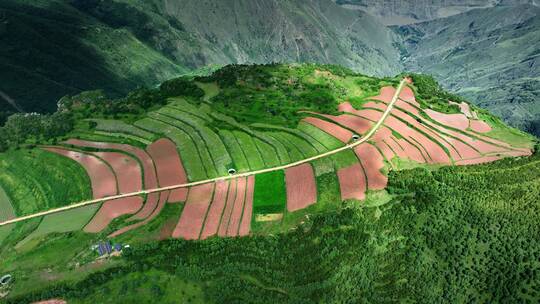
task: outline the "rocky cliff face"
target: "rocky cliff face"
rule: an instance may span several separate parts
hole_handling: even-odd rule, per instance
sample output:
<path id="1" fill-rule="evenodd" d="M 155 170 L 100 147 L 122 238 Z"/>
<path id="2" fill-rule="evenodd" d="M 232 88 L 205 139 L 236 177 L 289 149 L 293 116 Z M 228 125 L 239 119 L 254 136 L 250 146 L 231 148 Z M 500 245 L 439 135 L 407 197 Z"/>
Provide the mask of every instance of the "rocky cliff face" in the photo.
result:
<path id="1" fill-rule="evenodd" d="M 340 64 L 368 74 L 379 75 L 389 75 L 400 71 L 399 57 L 392 44 L 395 40 L 393 33 L 379 23 L 377 19 L 363 12 L 356 12 L 344 9 L 327 0 L 298 0 L 290 1 L 268 0 L 226 0 L 214 1 L 208 0 L 179 2 L 174 0 L 163 0 L 158 2 L 158 14 L 180 21 L 185 32 L 190 33 L 190 39 L 197 42 L 192 51 L 186 52 L 186 44 L 191 47 L 187 41 L 177 40 L 169 51 L 175 58 L 186 65 L 202 66 L 208 64 L 290 62 L 316 62 Z"/>
<path id="2" fill-rule="evenodd" d="M 441 81 L 447 88 L 490 110 L 515 126 L 538 133 L 537 125 L 540 120 L 540 17 L 540 8 L 532 5 L 521 6 L 501 6 L 480 10 L 475 10 L 448 18 L 395 28 L 403 37 L 403 60 L 406 69 L 431 74 Z"/>
<path id="3" fill-rule="evenodd" d="M 443 18 L 466 12 L 473 9 L 495 7 L 493 6 L 532 4 L 536 3 L 535 0 L 428 0 L 413 1 L 393 0 L 333 0 L 337 3 L 347 8 L 365 11 L 379 18 L 384 23 L 388 25 L 402 25 Z"/>
<path id="4" fill-rule="evenodd" d="M 314 62 L 340 64 L 370 75 L 393 75 L 401 71 L 398 52 L 393 46 L 397 36 L 373 17 L 363 12 L 348 10 L 328 0 L 222 0 L 218 1 L 134 0 L 51 0 L 32 2 L 16 0 L 0 1 L 0 44 L 7 47 L 0 49 L 0 90 L 17 102 L 25 111 L 54 111 L 57 100 L 64 95 L 84 90 L 100 89 L 120 95 L 140 85 L 150 86 L 185 72 L 212 64 L 288 62 Z M 5 109 L 13 107 L 0 97 L 0 106 Z"/>

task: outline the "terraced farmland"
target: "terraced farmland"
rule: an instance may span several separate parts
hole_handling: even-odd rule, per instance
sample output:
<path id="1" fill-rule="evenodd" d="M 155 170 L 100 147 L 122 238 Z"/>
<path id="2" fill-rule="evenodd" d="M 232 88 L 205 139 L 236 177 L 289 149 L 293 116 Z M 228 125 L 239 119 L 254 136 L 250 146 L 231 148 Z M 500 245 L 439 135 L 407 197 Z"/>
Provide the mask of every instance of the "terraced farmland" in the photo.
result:
<path id="1" fill-rule="evenodd" d="M 530 155 L 530 149 L 517 147 L 489 137 L 489 125 L 469 113 L 449 114 L 421 109 L 414 96 L 414 85 L 410 87 L 405 87 L 389 117 L 369 141 L 352 149 L 343 151 L 312 163 L 258 175 L 253 178 L 239 178 L 169 191 L 107 201 L 99 208 L 94 206 L 71 211 L 78 220 L 65 227 L 58 223 L 68 212 L 46 216 L 38 227 L 24 241 L 53 232 L 66 232 L 80 229 L 92 233 L 106 232 L 115 237 L 144 225 L 158 216 L 166 201 L 183 202 L 185 206 L 176 227 L 169 236 L 195 239 L 213 236 L 232 236 L 248 234 L 255 218 L 280 221 L 288 214 L 314 205 L 323 193 L 319 193 L 318 177 L 333 173 L 339 185 L 342 200 L 364 200 L 367 191 L 382 190 L 386 186 L 388 170 L 399 166 L 404 159 L 420 164 L 472 164 L 495 160 L 508 156 Z M 294 128 L 263 124 L 245 125 L 226 115 L 212 110 L 206 103 L 198 104 L 185 99 L 171 99 L 169 104 L 130 124 L 121 121 L 97 120 L 96 132 L 108 131 L 147 144 L 146 150 L 126 144 L 86 141 L 71 139 L 59 146 L 41 148 L 68 157 L 82 165 L 90 178 L 94 198 L 182 184 L 228 175 L 229 168 L 241 173 L 284 165 L 336 149 L 352 142 L 366 134 L 381 117 L 396 92 L 393 87 L 382 87 L 379 95 L 372 97 L 358 110 L 346 101 L 337 106 L 343 114 L 335 115 L 305 111 L 306 117 Z M 113 221 L 116 227 L 112 232 L 108 227 Z"/>

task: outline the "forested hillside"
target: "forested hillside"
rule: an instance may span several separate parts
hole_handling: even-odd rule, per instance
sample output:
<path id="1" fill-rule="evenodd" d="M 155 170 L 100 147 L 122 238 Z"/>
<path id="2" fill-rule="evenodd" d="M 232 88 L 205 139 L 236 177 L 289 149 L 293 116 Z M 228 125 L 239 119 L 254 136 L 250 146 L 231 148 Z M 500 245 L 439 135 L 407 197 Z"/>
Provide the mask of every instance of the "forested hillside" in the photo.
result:
<path id="1" fill-rule="evenodd" d="M 540 156 L 536 154 L 530 158 L 509 159 L 490 164 L 467 167 L 449 167 L 438 170 L 416 169 L 390 173 L 388 190 L 394 197 L 388 204 L 373 207 L 353 205 L 339 212 L 332 212 L 308 218 L 297 229 L 283 234 L 232 239 L 214 239 L 202 242 L 190 242 L 175 240 L 156 242 L 126 252 L 123 265 L 91 275 L 79 283 L 63 284 L 8 301 L 12 304 L 60 296 L 72 303 L 107 303 L 111 297 L 121 297 L 129 301 L 137 299 L 141 303 L 152 303 L 158 300 L 168 304 L 180 299 L 188 303 L 312 303 L 321 302 L 353 303 L 413 301 L 422 303 L 445 302 L 536 303 L 540 298 L 540 265 L 537 260 L 540 250 L 539 228 L 540 200 Z M 175 288 L 162 284 L 155 282 L 177 282 Z"/>

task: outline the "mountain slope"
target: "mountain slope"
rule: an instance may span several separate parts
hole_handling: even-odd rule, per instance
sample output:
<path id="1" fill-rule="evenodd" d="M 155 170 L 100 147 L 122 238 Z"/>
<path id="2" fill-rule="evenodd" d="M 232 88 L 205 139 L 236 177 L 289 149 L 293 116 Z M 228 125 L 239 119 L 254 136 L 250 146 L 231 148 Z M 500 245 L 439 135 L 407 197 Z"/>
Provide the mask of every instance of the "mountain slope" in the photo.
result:
<path id="1" fill-rule="evenodd" d="M 540 7 L 528 5 L 520 6 L 502 6 L 486 9 L 473 10 L 461 15 L 397 28 L 397 31 L 404 37 L 404 48 L 402 54 L 406 69 L 432 74 L 448 89 L 471 100 L 472 102 L 488 109 L 514 126 L 540 134 L 540 66 L 538 45 L 540 45 Z"/>
<path id="2" fill-rule="evenodd" d="M 65 95 L 93 89 L 101 89 L 110 94 L 121 95 L 138 86 L 150 86 L 179 74 L 211 64 L 287 62 L 307 62 L 338 63 L 369 74 L 394 75 L 400 70 L 399 55 L 392 45 L 395 35 L 367 14 L 350 11 L 326 0 L 296 1 L 186 1 L 182 2 L 162 0 L 146 1 L 48 0 L 33 2 L 7 0 L 0 3 L 0 43 L 9 47 L 0 49 L 0 90 L 12 98 L 25 111 L 54 111 L 58 99 Z M 0 97 L 2 109 L 15 110 Z"/>
<path id="3" fill-rule="evenodd" d="M 378 18 L 384 23 L 390 25 L 402 25 L 443 18 L 463 13 L 473 9 L 494 7 L 495 6 L 507 6 L 527 4 L 536 4 L 536 0 L 432 0 L 428 2 L 424 1 L 411 1 L 389 0 L 382 1 L 378 0 L 332 0 L 339 4 L 350 9 L 363 10 Z"/>

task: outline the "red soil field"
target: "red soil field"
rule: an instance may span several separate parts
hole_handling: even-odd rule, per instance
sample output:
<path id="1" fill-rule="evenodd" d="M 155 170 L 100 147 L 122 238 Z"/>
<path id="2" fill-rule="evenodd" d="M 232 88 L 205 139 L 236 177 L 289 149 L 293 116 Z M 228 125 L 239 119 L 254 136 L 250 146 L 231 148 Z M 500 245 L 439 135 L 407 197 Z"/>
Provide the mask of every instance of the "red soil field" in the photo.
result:
<path id="1" fill-rule="evenodd" d="M 236 193 L 237 185 L 238 182 L 237 179 L 233 179 L 230 183 L 224 212 L 223 212 L 221 220 L 218 231 L 218 235 L 224 237 L 222 236 L 226 236 L 229 221 L 232 211 L 236 197 Z"/>
<path id="2" fill-rule="evenodd" d="M 151 215 L 154 210 L 158 204 L 159 199 L 160 195 L 159 193 L 148 193 L 146 201 L 144 205 L 138 212 L 128 219 L 126 220 L 128 221 L 139 220 L 144 219 Z"/>
<path id="3" fill-rule="evenodd" d="M 391 115 L 385 121 L 385 125 L 396 131 L 405 138 L 409 138 L 413 142 L 418 142 L 425 150 L 428 154 L 432 161 L 436 163 L 451 163 L 450 159 L 444 150 L 436 143 L 431 140 L 427 137 L 416 130 L 408 126 Z"/>
<path id="4" fill-rule="evenodd" d="M 306 163 L 301 165 L 285 169 L 287 201 L 287 207 L 288 211 L 294 211 L 303 209 L 317 202 L 317 191 L 313 169 L 309 163 Z"/>
<path id="5" fill-rule="evenodd" d="M 100 198 L 110 196 L 117 194 L 116 181 L 114 174 L 104 162 L 94 156 L 83 153 L 57 148 L 49 147 L 43 149 L 69 158 L 76 161 L 84 167 L 90 178 L 94 198 Z"/>
<path id="6" fill-rule="evenodd" d="M 387 183 L 387 177 L 379 170 L 384 167 L 383 157 L 376 148 L 372 144 L 364 143 L 360 145 L 355 147 L 354 150 L 361 163 L 363 167 L 367 177 L 367 181 L 368 189 L 375 190 L 381 190 L 385 188 Z"/>
<path id="7" fill-rule="evenodd" d="M 237 236 L 244 206 L 247 182 L 246 178 L 239 178 L 237 184 L 236 196 L 232 212 L 231 213 L 227 230 L 227 236 Z"/>
<path id="8" fill-rule="evenodd" d="M 115 237 L 122 234 L 126 232 L 137 228 L 147 224 L 148 223 L 158 215 L 162 210 L 166 203 L 168 199 L 169 194 L 168 190 L 163 192 L 159 193 L 159 199 L 158 206 L 153 210 L 151 214 L 142 221 L 136 223 L 128 226 L 123 227 L 120 229 L 114 232 L 108 236 L 110 238 Z"/>
<path id="9" fill-rule="evenodd" d="M 335 137 L 344 143 L 348 143 L 352 138 L 352 132 L 337 125 L 317 118 L 311 117 L 307 117 L 301 121 L 311 124 L 329 134 Z"/>
<path id="10" fill-rule="evenodd" d="M 386 160 L 391 161 L 395 155 L 390 146 L 383 140 L 381 141 L 379 141 L 375 142 L 376 147 L 381 151 L 383 155 Z"/>
<path id="11" fill-rule="evenodd" d="M 388 103 L 392 100 L 393 96 L 395 93 L 396 89 L 390 86 L 387 86 L 382 88 L 381 87 L 381 91 L 379 95 L 373 97 L 369 97 L 369 99 L 384 101 Z"/>
<path id="12" fill-rule="evenodd" d="M 371 129 L 372 123 L 369 121 L 360 117 L 352 115 L 343 114 L 338 116 L 328 115 L 322 115 L 325 117 L 337 123 L 354 131 L 359 134 L 363 134 Z"/>
<path id="13" fill-rule="evenodd" d="M 188 197 L 178 223 L 172 235 L 175 238 L 194 239 L 198 239 L 213 195 L 214 187 L 213 182 L 208 184 L 205 184 L 194 186 L 189 189 Z"/>
<path id="14" fill-rule="evenodd" d="M 482 121 L 478 120 L 471 120 L 470 123 L 470 129 L 476 132 L 481 133 L 485 133 L 491 131 L 492 129 L 488 124 Z"/>
<path id="15" fill-rule="evenodd" d="M 429 157 L 428 162 L 444 163 L 450 163 L 450 159 L 446 153 L 441 147 L 419 132 L 411 128 L 404 123 L 392 116 L 388 116 L 384 124 L 390 128 L 398 132 L 403 137 L 408 139 L 412 142 L 418 142 L 425 151 L 428 157 Z M 366 116 L 370 119 L 380 116 L 381 112 L 371 109 L 365 109 L 360 111 L 357 111 L 361 116 L 366 117 Z"/>
<path id="16" fill-rule="evenodd" d="M 128 214 L 133 214 L 141 208 L 143 204 L 143 198 L 138 196 L 134 196 L 132 197 L 122 198 L 105 202 L 94 216 L 90 221 L 84 228 L 84 232 L 96 233 L 101 231 L 105 229 L 109 224 L 112 220 L 120 216 Z"/>
<path id="17" fill-rule="evenodd" d="M 173 142 L 168 139 L 161 138 L 147 147 L 147 151 L 153 159 L 156 169 L 160 187 L 163 187 L 187 183 L 187 179 L 185 171 L 183 167 L 181 159 Z M 171 193 L 170 201 L 184 201 L 186 198 L 188 189 L 184 188 L 180 188 L 173 193 Z"/>
<path id="18" fill-rule="evenodd" d="M 484 163 L 491 162 L 501 159 L 503 157 L 497 156 L 483 156 L 485 157 L 480 157 L 478 158 L 461 160 L 456 162 L 457 165 L 465 165 L 480 164 Z"/>
<path id="19" fill-rule="evenodd" d="M 429 117 L 438 122 L 445 125 L 452 127 L 456 129 L 463 130 L 467 129 L 469 126 L 469 119 L 463 114 L 449 114 L 441 113 L 434 111 L 430 109 L 425 109 L 424 111 Z"/>
<path id="20" fill-rule="evenodd" d="M 142 164 L 144 172 L 144 185 L 146 189 L 153 189 L 158 187 L 157 179 L 153 161 L 150 157 L 147 152 L 139 148 L 130 145 L 124 144 L 107 143 L 103 142 L 97 142 L 87 141 L 75 139 L 70 139 L 64 143 L 68 144 L 83 147 L 91 147 L 99 149 L 106 149 L 117 150 L 125 152 L 136 156 Z"/>
<path id="21" fill-rule="evenodd" d="M 142 174 L 141 169 L 136 160 L 124 154 L 115 152 L 97 152 L 93 154 L 102 159 L 110 165 L 117 179 L 119 191 L 119 194 L 137 192 L 142 189 Z"/>
<path id="22" fill-rule="evenodd" d="M 229 181 L 217 181 L 216 184 L 213 201 L 210 206 L 203 230 L 201 234 L 201 239 L 205 239 L 211 236 L 216 235 L 219 227 L 220 221 L 226 201 L 229 185 Z"/>
<path id="23" fill-rule="evenodd" d="M 413 90 L 410 87 L 406 86 L 404 86 L 399 96 L 399 98 L 410 103 L 419 107 L 420 106 L 416 100 L 415 97 Z"/>
<path id="24" fill-rule="evenodd" d="M 250 230 L 251 220 L 252 219 L 253 201 L 254 189 L 255 177 L 250 175 L 247 179 L 247 184 L 246 195 L 242 219 L 240 224 L 239 233 L 240 236 L 245 236 L 249 234 Z"/>
<path id="25" fill-rule="evenodd" d="M 342 200 L 350 199 L 354 199 L 361 200 L 365 199 L 366 183 L 365 177 L 362 166 L 358 163 L 351 166 L 338 170 L 337 174 L 340 186 L 341 196 Z"/>

